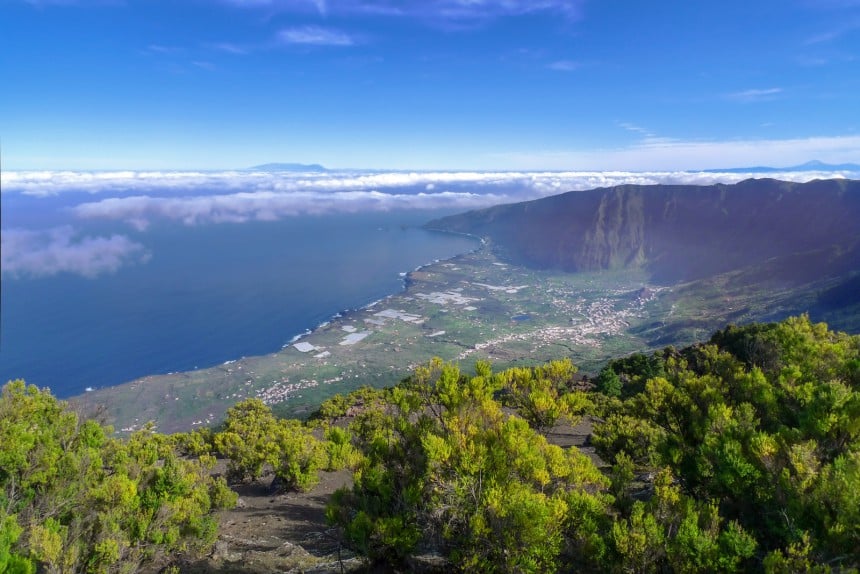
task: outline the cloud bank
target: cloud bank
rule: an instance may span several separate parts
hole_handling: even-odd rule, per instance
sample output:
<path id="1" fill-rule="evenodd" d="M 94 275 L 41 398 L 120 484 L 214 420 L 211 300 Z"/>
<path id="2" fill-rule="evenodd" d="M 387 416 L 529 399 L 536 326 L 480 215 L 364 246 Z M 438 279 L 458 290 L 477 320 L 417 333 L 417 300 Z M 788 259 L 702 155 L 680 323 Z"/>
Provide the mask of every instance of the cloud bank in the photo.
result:
<path id="1" fill-rule="evenodd" d="M 310 173 L 237 171 L 221 172 L 7 172 L 3 174 L 3 194 L 21 194 L 33 201 L 71 193 L 86 194 L 80 202 L 67 202 L 70 213 L 79 220 L 122 221 L 141 231 L 158 219 L 189 225 L 277 220 L 292 216 L 406 210 L 443 210 L 461 211 L 538 198 L 565 192 L 626 184 L 694 184 L 733 183 L 756 175 L 749 173 L 583 171 L 577 172 L 336 172 Z M 797 181 L 834 177 L 833 173 L 821 172 L 769 173 L 766 177 Z"/>
<path id="2" fill-rule="evenodd" d="M 402 210 L 426 210 L 452 208 L 466 210 L 504 202 L 512 198 L 506 195 L 453 192 L 406 194 L 390 194 L 377 191 L 348 191 L 332 193 L 306 192 L 262 192 L 196 196 L 179 198 L 140 196 L 113 198 L 81 204 L 73 208 L 74 214 L 85 219 L 122 220 L 140 230 L 146 229 L 152 220 L 161 219 L 176 221 L 189 225 L 208 223 L 242 223 L 252 221 L 273 221 L 293 216 Z"/>
<path id="3" fill-rule="evenodd" d="M 671 170 L 627 171 L 619 170 L 555 171 L 336 171 L 305 173 L 303 172 L 233 171 L 7 171 L 0 174 L 3 194 L 18 193 L 35 197 L 46 197 L 72 192 L 118 196 L 139 194 L 174 196 L 178 194 L 197 195 L 204 189 L 210 195 L 239 192 L 252 193 L 266 191 L 284 193 L 297 192 L 327 194 L 340 192 L 377 190 L 390 195 L 414 195 L 416 190 L 464 190 L 481 195 L 497 190 L 520 194 L 541 196 L 566 191 L 624 184 L 643 184 L 666 183 L 693 184 L 732 183 L 741 178 L 755 177 L 757 173 L 739 174 Z M 829 172 L 786 172 L 766 176 L 792 180 L 834 176 Z M 670 142 L 644 145 L 639 149 L 668 147 L 678 152 L 679 147 Z"/>
<path id="4" fill-rule="evenodd" d="M 144 246 L 121 234 L 101 236 L 79 232 L 76 227 L 86 228 L 89 222 L 120 222 L 142 231 L 157 221 L 196 225 L 274 221 L 296 216 L 415 210 L 456 212 L 533 199 L 566 192 L 626 184 L 696 184 L 733 183 L 757 175 L 753 173 L 718 173 L 675 171 L 629 172 L 624 171 L 396 172 L 335 171 L 316 173 L 245 171 L 199 172 L 146 172 L 128 171 L 102 172 L 37 171 L 0 173 L 3 196 L 18 195 L 12 205 L 27 205 L 28 211 L 48 213 L 54 208 L 67 225 L 46 230 L 7 229 L 2 231 L 2 272 L 11 277 L 45 277 L 67 272 L 90 278 L 117 271 L 121 266 L 148 261 L 150 255 Z M 827 172 L 768 173 L 766 177 L 796 181 L 860 174 L 835 174 Z"/>
<path id="5" fill-rule="evenodd" d="M 112 235 L 108 237 L 77 237 L 77 233 L 70 225 L 39 231 L 17 229 L 3 230 L 0 236 L 2 244 L 2 273 L 15 277 L 47 277 L 62 273 L 71 273 L 93 278 L 106 273 L 113 273 L 125 264 L 145 262 L 150 258 L 149 252 L 140 244 L 122 235 Z"/>

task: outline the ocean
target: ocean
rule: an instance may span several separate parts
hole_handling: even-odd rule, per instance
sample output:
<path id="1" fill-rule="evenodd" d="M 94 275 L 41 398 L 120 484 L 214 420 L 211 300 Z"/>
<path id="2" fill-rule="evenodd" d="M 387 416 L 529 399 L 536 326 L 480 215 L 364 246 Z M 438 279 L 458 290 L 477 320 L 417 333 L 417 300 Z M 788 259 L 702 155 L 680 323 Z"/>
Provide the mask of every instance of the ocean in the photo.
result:
<path id="1" fill-rule="evenodd" d="M 294 338 L 344 310 L 360 307 L 403 289 L 401 274 L 437 259 L 445 259 L 478 247 L 474 239 L 425 231 L 419 226 L 435 217 L 574 190 L 631 183 L 703 184 L 736 182 L 751 176 L 747 173 L 656 172 L 395 172 L 348 170 L 305 172 L 245 170 L 193 171 L 25 171 L 0 173 L 2 259 L 0 289 L 0 381 L 20 377 L 64 397 L 150 375 L 207 367 L 245 356 L 273 353 Z M 807 181 L 826 172 L 767 174 L 787 180 Z"/>
<path id="2" fill-rule="evenodd" d="M 115 385 L 144 376 L 207 367 L 242 357 L 275 352 L 297 335 L 313 328 L 342 311 L 357 308 L 403 289 L 403 273 L 430 262 L 473 250 L 479 245 L 475 239 L 420 229 L 422 223 L 455 210 L 392 211 L 293 216 L 271 221 L 190 225 L 160 220 L 137 232 L 123 227 L 121 233 L 145 248 L 145 256 L 92 276 L 60 271 L 39 276 L 4 272 L 0 305 L 0 375 L 3 381 L 17 378 L 47 388 L 60 398 L 79 394 L 88 389 Z M 117 224 L 90 225 L 87 232 L 102 238 L 118 232 Z M 39 219 L 38 213 L 19 210 L 15 216 L 18 227 Z M 87 260 L 83 263 L 111 267 L 105 260 Z M 73 241 L 51 239 L 53 245 L 76 245 Z M 85 257 L 69 247 L 69 257 Z M 98 257 L 109 257 L 104 248 Z M 12 243 L 4 238 L 4 250 Z"/>

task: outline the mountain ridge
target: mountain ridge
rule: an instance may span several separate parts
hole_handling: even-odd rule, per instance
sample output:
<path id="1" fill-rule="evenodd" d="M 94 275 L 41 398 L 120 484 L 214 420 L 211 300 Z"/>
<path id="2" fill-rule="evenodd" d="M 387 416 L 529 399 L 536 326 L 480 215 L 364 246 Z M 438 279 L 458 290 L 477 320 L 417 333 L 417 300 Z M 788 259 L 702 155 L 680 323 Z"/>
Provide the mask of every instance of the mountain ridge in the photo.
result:
<path id="1" fill-rule="evenodd" d="M 748 179 L 736 184 L 718 184 L 706 186 L 676 185 L 628 185 L 571 192 L 532 201 L 498 206 L 430 221 L 427 228 L 469 233 L 490 239 L 502 256 L 516 263 L 537 268 L 555 268 L 567 271 L 588 271 L 631 268 L 645 268 L 658 281 L 694 280 L 794 253 L 845 244 L 860 235 L 860 181 L 835 179 L 798 183 L 767 179 Z"/>
<path id="2" fill-rule="evenodd" d="M 245 169 L 252 171 L 285 172 L 326 172 L 329 170 L 320 164 L 286 163 L 277 163 L 268 163 L 257 165 Z"/>
<path id="3" fill-rule="evenodd" d="M 785 167 L 757 166 L 751 167 L 741 167 L 700 170 L 705 173 L 764 173 L 822 171 L 860 171 L 860 164 L 849 163 L 835 164 L 830 164 L 822 162 L 818 160 L 812 160 L 802 164 Z"/>

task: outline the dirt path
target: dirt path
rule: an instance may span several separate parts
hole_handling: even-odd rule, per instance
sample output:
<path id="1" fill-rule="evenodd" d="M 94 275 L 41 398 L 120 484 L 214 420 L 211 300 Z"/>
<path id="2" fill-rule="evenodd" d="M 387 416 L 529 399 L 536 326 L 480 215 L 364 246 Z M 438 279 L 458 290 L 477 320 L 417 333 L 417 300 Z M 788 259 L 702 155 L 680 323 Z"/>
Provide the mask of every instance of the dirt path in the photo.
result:
<path id="1" fill-rule="evenodd" d="M 346 470 L 337 472 L 321 472 L 319 484 L 308 493 L 280 492 L 272 488 L 272 474 L 251 483 L 233 487 L 239 495 L 237 506 L 219 514 L 219 537 L 211 556 L 183 567 L 181 571 L 190 573 L 249 574 L 280 572 L 336 573 L 355 571 L 363 566 L 363 562 L 346 549 L 342 549 L 336 536 L 325 520 L 325 507 L 331 495 L 338 489 L 351 484 L 351 471 Z"/>

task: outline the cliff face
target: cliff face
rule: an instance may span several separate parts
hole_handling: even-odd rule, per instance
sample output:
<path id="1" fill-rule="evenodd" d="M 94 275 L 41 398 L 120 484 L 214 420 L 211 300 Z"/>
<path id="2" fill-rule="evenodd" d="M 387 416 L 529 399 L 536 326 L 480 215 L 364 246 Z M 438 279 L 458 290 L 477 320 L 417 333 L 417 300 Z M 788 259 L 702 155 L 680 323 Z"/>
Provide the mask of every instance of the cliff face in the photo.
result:
<path id="1" fill-rule="evenodd" d="M 646 227 L 645 200 L 641 192 L 616 189 L 601 196 L 593 224 L 585 231 L 577 267 L 592 269 L 608 269 L 620 267 L 641 266 L 647 261 L 646 250 Z"/>
<path id="2" fill-rule="evenodd" d="M 696 279 L 780 257 L 854 243 L 860 232 L 860 180 L 819 180 L 802 184 L 759 178 L 732 185 L 694 186 L 657 185 L 651 186 L 623 186 L 567 193 L 530 202 L 495 207 L 432 221 L 427 227 L 470 233 L 490 238 L 511 261 L 535 267 L 580 271 L 637 267 L 648 269 L 657 280 L 671 281 Z"/>

